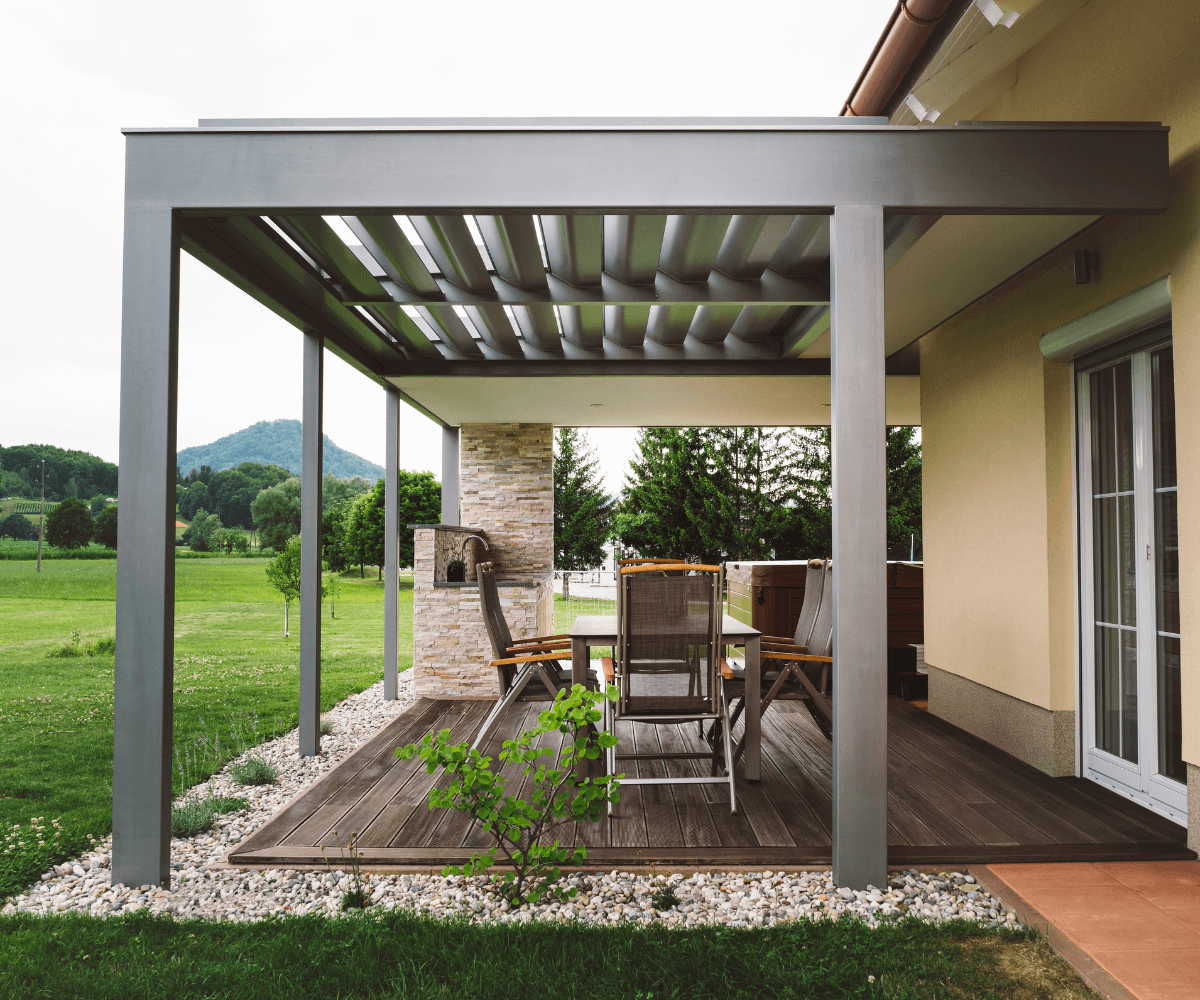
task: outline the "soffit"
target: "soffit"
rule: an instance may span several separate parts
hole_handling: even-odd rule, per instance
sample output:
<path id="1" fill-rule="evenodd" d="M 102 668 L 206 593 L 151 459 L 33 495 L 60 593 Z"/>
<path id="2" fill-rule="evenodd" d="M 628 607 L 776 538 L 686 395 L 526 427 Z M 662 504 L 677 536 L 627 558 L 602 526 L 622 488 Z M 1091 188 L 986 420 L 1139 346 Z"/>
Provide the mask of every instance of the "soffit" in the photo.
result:
<path id="1" fill-rule="evenodd" d="M 542 376 L 501 378 L 493 377 L 452 378 L 429 376 L 389 378 L 412 404 L 453 426 L 469 423 L 550 423 L 560 426 L 807 426 L 830 424 L 830 377 L 821 376 Z M 889 376 L 886 380 L 886 421 L 891 425 L 920 425 L 920 379 L 912 376 Z"/>

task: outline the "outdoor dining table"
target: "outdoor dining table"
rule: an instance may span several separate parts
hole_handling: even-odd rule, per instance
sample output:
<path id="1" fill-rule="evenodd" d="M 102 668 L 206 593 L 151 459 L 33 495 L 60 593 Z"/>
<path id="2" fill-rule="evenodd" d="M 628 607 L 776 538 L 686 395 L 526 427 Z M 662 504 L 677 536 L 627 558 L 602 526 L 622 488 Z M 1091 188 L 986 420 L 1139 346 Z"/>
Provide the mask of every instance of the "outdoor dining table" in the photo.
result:
<path id="1" fill-rule="evenodd" d="M 745 780 L 752 782 L 760 781 L 761 774 L 761 720 L 760 631 L 727 615 L 723 615 L 722 636 L 725 645 L 744 648 L 746 705 L 744 715 L 746 744 L 743 758 Z M 582 684 L 586 682 L 591 647 L 615 646 L 618 638 L 617 615 L 579 615 L 575 620 L 569 632 L 572 645 L 572 683 Z"/>

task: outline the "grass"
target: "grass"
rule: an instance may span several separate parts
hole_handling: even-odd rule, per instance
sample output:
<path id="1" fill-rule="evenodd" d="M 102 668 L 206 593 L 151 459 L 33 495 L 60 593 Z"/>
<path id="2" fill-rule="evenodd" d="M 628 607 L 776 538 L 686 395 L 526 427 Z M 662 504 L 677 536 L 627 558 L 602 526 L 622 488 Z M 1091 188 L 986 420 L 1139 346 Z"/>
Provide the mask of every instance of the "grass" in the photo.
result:
<path id="1" fill-rule="evenodd" d="M 798 923 L 755 930 L 708 928 L 689 931 L 542 924 L 476 926 L 393 913 L 373 916 L 369 912 L 340 918 L 292 917 L 247 924 L 176 921 L 139 914 L 103 920 L 80 916 L 0 918 L 0 994 L 10 998 L 217 997 L 227 1000 L 289 998 L 402 998 L 406 1000 L 586 998 L 590 1000 L 681 998 L 905 998 L 990 998 L 1071 1000 L 1094 996 L 1046 946 L 1028 932 L 990 931 L 966 923 L 927 925 L 911 919 L 874 931 L 855 921 Z"/>
<path id="2" fill-rule="evenodd" d="M 0 900 L 16 891 L 48 866 L 86 846 L 88 834 L 101 839 L 111 828 L 114 657 L 110 651 L 81 656 L 50 656 L 79 635 L 79 645 L 102 649 L 115 633 L 115 561 L 64 561 L 44 563 L 40 575 L 29 561 L 0 561 L 0 787 L 0 843 L 17 824 L 29 848 L 20 859 L 0 846 Z M 247 747 L 295 726 L 298 715 L 298 612 L 292 607 L 291 639 L 282 638 L 283 602 L 266 581 L 264 561 L 255 558 L 180 559 L 176 565 L 174 728 L 176 793 L 205 779 Z M 323 616 L 322 711 L 382 676 L 383 591 L 381 583 L 351 575 L 343 578 L 336 619 Z M 411 661 L 411 587 L 401 583 L 401 659 Z M 29 823 L 43 817 L 47 833 L 30 838 Z M 56 841 L 48 824 L 58 818 L 60 835 Z"/>

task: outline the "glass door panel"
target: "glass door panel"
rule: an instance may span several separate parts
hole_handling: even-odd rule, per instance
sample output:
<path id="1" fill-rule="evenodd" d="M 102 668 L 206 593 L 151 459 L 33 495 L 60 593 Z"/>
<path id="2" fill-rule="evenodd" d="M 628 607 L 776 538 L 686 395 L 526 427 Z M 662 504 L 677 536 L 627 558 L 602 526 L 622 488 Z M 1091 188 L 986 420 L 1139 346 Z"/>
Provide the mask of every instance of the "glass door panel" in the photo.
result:
<path id="1" fill-rule="evenodd" d="M 1170 345 L 1137 352 L 1080 375 L 1080 474 L 1084 659 L 1083 750 L 1084 774 L 1180 822 L 1186 822 L 1185 766 L 1181 757 L 1181 733 L 1178 534 L 1173 359 Z"/>
<path id="2" fill-rule="evenodd" d="M 1172 348 L 1168 347 L 1151 354 L 1152 400 L 1154 444 L 1155 597 L 1157 619 L 1158 771 L 1163 775 L 1180 782 L 1186 781 L 1186 768 L 1182 759 L 1178 535 L 1175 422 Z"/>
<path id="3" fill-rule="evenodd" d="M 1127 360 L 1091 374 L 1092 428 L 1091 466 L 1096 647 L 1095 698 L 1097 746 L 1133 764 L 1138 762 L 1137 689 L 1137 580 L 1134 490 L 1134 448 L 1131 362 Z"/>

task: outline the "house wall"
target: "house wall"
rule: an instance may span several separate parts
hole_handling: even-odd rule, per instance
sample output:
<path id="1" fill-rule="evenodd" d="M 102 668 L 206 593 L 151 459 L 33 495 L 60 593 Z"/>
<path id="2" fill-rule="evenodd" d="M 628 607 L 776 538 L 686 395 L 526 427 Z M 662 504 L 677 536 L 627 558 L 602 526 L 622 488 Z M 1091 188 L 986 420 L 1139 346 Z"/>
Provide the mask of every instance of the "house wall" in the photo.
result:
<path id="1" fill-rule="evenodd" d="M 1061 721 L 1075 710 L 1076 657 L 1071 365 L 1043 360 L 1037 342 L 1044 333 L 1168 274 L 1171 278 L 1178 420 L 1184 728 L 1184 757 L 1192 769 L 1200 763 L 1200 450 L 1189 431 L 1200 419 L 1200 65 L 1194 46 L 1200 35 L 1200 6 L 1188 0 L 1166 0 L 1150 5 L 1130 0 L 1101 0 L 1087 5 L 1016 62 L 1015 84 L 979 116 L 981 120 L 1151 120 L 1171 126 L 1171 208 L 1158 218 L 1112 217 L 1101 221 L 941 326 L 921 342 L 926 584 L 926 659 L 932 664 L 929 709 L 971 729 L 987 716 L 1000 745 L 1052 773 L 1071 772 L 1061 743 L 1074 729 Z M 1099 250 L 1100 270 L 1089 285 L 1073 284 L 1072 251 Z M 1200 807 L 1192 803 L 1193 847 L 1200 842 Z M 1009 698 L 1029 706 L 1014 713 Z"/>

